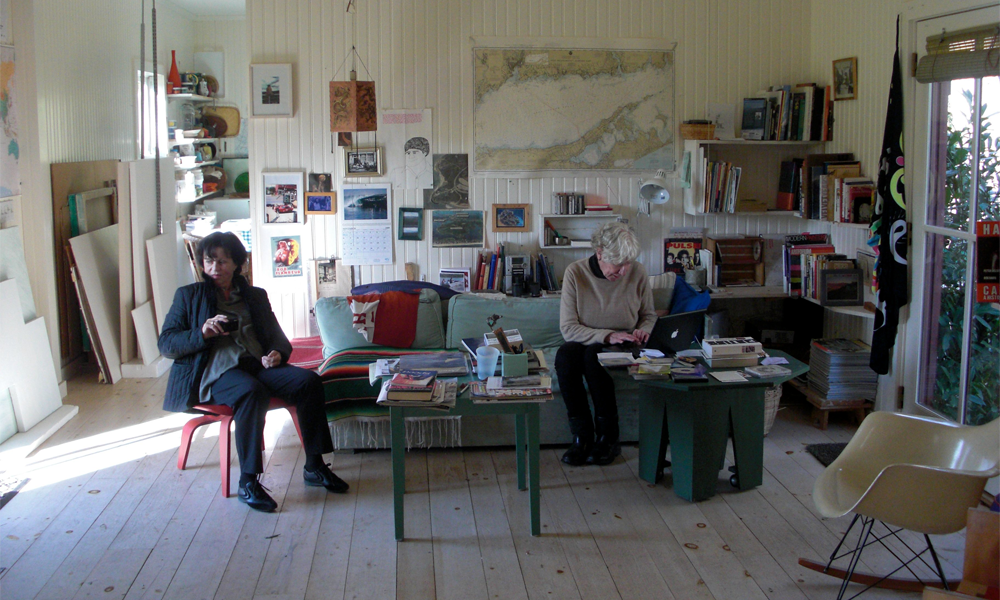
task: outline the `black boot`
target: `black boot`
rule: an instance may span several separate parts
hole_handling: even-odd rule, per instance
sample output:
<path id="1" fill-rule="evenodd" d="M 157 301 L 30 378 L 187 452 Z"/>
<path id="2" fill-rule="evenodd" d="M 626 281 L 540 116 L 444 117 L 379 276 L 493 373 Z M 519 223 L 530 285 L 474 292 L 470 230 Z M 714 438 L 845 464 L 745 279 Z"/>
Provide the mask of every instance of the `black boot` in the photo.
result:
<path id="1" fill-rule="evenodd" d="M 562 457 L 562 462 L 572 466 L 580 466 L 586 464 L 592 450 L 594 437 L 593 424 L 588 414 L 587 418 L 581 417 L 571 417 L 569 420 L 570 429 L 574 436 L 574 440 L 571 446 L 567 450 Z"/>
<path id="2" fill-rule="evenodd" d="M 586 460 L 587 464 L 602 465 L 607 465 L 612 463 L 616 457 L 620 455 L 621 451 L 619 441 L 619 429 L 617 416 L 612 418 L 606 417 L 596 417 L 595 420 L 597 432 L 597 439 L 592 450 Z"/>

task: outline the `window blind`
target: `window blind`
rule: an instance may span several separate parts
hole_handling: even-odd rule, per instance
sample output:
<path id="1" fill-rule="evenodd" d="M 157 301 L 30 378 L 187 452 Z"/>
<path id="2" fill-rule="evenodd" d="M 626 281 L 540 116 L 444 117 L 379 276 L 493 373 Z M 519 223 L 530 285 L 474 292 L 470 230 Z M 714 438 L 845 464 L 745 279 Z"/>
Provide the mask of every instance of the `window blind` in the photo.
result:
<path id="1" fill-rule="evenodd" d="M 915 76 L 920 83 L 930 83 L 969 78 L 977 78 L 1000 75 L 1000 24 L 993 23 L 986 25 L 950 32 L 945 31 L 928 37 L 926 45 L 927 54 L 919 60 Z"/>

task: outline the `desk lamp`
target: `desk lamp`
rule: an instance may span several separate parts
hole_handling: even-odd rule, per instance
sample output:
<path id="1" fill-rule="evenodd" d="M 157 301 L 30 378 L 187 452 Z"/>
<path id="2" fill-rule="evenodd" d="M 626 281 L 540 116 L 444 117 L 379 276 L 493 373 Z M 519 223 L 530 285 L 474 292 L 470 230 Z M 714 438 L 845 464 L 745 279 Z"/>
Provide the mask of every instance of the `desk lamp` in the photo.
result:
<path id="1" fill-rule="evenodd" d="M 670 195 L 667 189 L 666 176 L 665 170 L 659 169 L 654 177 L 641 183 L 639 191 L 641 202 L 640 211 L 648 215 L 649 213 L 649 203 L 660 205 L 664 204 L 670 199 Z"/>

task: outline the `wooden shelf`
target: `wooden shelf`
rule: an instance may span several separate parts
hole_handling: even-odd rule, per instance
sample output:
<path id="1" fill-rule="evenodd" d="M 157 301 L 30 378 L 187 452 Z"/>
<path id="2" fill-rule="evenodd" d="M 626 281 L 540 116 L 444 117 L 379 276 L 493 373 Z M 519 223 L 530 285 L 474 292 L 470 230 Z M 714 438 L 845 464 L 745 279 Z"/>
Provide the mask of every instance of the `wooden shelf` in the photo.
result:
<path id="1" fill-rule="evenodd" d="M 837 313 L 864 318 L 869 318 L 874 319 L 875 313 L 864 308 L 864 306 L 848 306 L 838 307 L 822 305 L 818 300 L 803 296 L 802 299 L 817 305 L 823 306 L 826 310 Z"/>
<path id="2" fill-rule="evenodd" d="M 692 142 L 704 145 L 723 145 L 746 146 L 809 146 L 826 143 L 824 141 L 814 140 L 783 140 L 779 141 L 771 140 L 745 140 L 741 138 L 726 140 L 685 140 L 685 143 Z"/>
<path id="3" fill-rule="evenodd" d="M 617 219 L 619 215 L 614 212 L 602 211 L 602 212 L 579 214 L 544 214 L 540 215 L 545 219 L 550 218 L 560 219 L 564 218 L 573 219 L 587 218 L 608 219 Z"/>
<path id="4" fill-rule="evenodd" d="M 191 165 L 183 166 L 175 165 L 175 170 L 180 171 L 193 170 L 208 166 L 217 165 L 221 164 L 221 160 L 213 160 L 211 161 L 206 161 L 195 163 Z"/>
<path id="5" fill-rule="evenodd" d="M 216 191 L 207 193 L 197 196 L 190 200 L 186 200 L 178 199 L 177 202 L 183 204 L 189 204 L 203 200 L 224 196 L 224 190 L 218 190 Z"/>
<path id="6" fill-rule="evenodd" d="M 599 213 L 579 214 L 542 214 L 541 228 L 539 232 L 540 245 L 542 249 L 555 250 L 579 250 L 591 248 L 590 238 L 594 231 L 606 223 L 620 218 L 618 213 L 611 211 L 603 211 Z M 551 226 L 562 238 L 569 238 L 572 242 L 568 245 L 545 244 L 547 224 Z"/>
<path id="7" fill-rule="evenodd" d="M 215 100 L 214 98 L 188 93 L 179 93 L 175 94 L 170 94 L 166 95 L 168 100 L 184 100 L 192 102 L 210 102 Z"/>
<path id="8" fill-rule="evenodd" d="M 712 300 L 733 299 L 772 298 L 788 297 L 788 294 L 779 286 L 726 286 L 728 287 L 709 288 Z"/>
<path id="9" fill-rule="evenodd" d="M 190 145 L 208 143 L 214 143 L 219 141 L 219 138 L 183 138 L 179 140 L 176 139 L 171 141 L 169 145 L 173 146 Z"/>

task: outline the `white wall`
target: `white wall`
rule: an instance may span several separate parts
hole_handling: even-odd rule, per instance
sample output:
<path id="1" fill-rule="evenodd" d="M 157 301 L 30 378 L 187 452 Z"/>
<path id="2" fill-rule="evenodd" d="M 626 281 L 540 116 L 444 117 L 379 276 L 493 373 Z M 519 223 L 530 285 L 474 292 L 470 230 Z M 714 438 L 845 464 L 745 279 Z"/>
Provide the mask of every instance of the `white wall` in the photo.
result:
<path id="1" fill-rule="evenodd" d="M 249 42 L 247 38 L 247 25 L 245 16 L 238 18 L 199 18 L 194 24 L 194 51 L 215 51 L 224 53 L 225 95 L 217 101 L 221 105 L 231 105 L 238 108 L 242 118 L 248 117 L 247 104 L 249 60 Z"/>
<path id="2" fill-rule="evenodd" d="M 259 226 L 260 173 L 265 170 L 342 173 L 337 154 L 332 153 L 328 122 L 328 83 L 355 43 L 375 82 L 380 109 L 425 108 L 433 109 L 433 145 L 437 153 L 469 153 L 472 147 L 472 36 L 559 38 L 646 38 L 676 42 L 676 119 L 703 118 L 706 101 L 736 103 L 741 98 L 767 86 L 808 80 L 829 81 L 829 72 L 812 77 L 810 60 L 810 4 L 799 0 L 715 1 L 609 0 L 366 0 L 357 3 L 357 16 L 347 17 L 341 0 L 248 0 L 247 13 L 251 62 L 292 62 L 296 97 L 294 118 L 256 119 L 251 122 L 251 194 L 260 245 L 273 233 Z M 647 247 L 640 259 L 652 273 L 662 270 L 662 236 L 671 226 L 707 226 L 719 232 L 772 233 L 802 230 L 804 222 L 787 218 L 733 217 L 692 217 L 682 214 L 679 187 L 670 190 L 676 201 L 654 209 L 653 218 L 635 219 L 638 174 L 595 176 L 583 172 L 573 177 L 540 177 L 512 179 L 473 175 L 470 193 L 472 209 L 481 211 L 496 202 L 532 203 L 536 230 L 552 191 L 576 191 L 603 197 L 632 219 Z M 432 249 L 427 238 L 420 242 L 396 242 L 393 266 L 358 268 L 361 283 L 404 278 L 404 263 L 416 261 L 427 280 L 434 280 L 440 267 L 473 266 L 477 251 Z M 303 299 L 295 288 L 272 286 L 272 301 L 287 332 L 304 336 Z M 313 217 L 307 222 L 304 235 L 311 238 L 313 256 L 337 255 L 337 217 Z M 525 251 L 538 251 L 536 233 L 486 234 L 489 247 L 500 241 L 519 243 Z M 569 261 L 584 257 L 585 251 L 550 251 L 558 272 Z M 423 200 L 411 191 L 393 196 L 395 205 L 420 206 Z M 268 260 L 257 260 L 256 281 L 264 284 Z M 347 79 L 346 66 L 337 79 Z"/>

